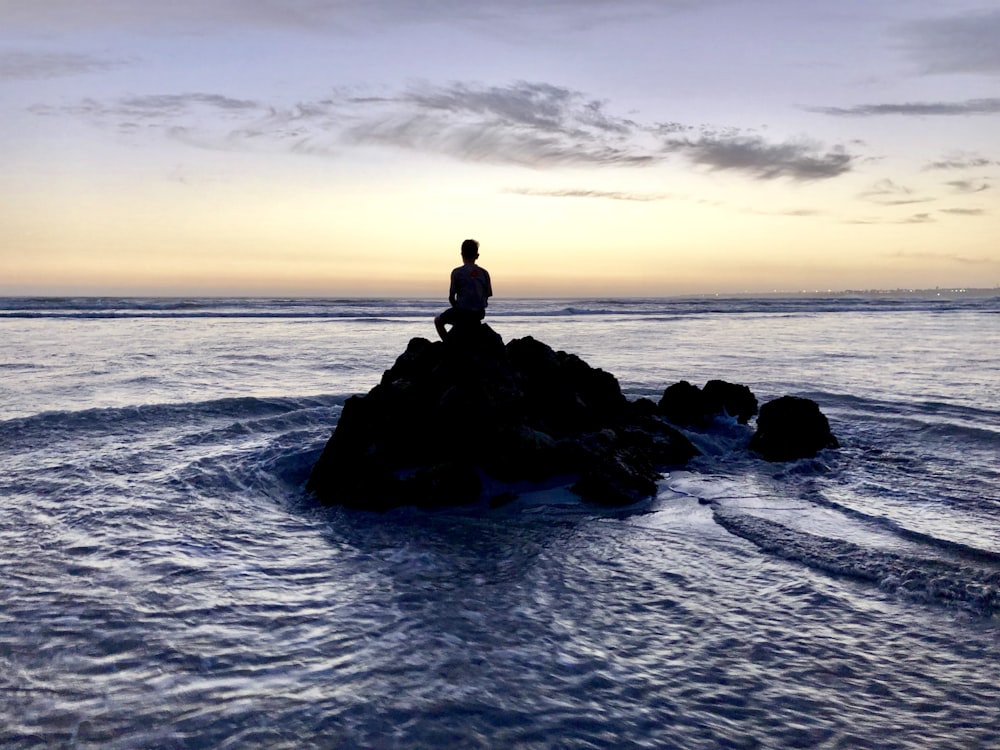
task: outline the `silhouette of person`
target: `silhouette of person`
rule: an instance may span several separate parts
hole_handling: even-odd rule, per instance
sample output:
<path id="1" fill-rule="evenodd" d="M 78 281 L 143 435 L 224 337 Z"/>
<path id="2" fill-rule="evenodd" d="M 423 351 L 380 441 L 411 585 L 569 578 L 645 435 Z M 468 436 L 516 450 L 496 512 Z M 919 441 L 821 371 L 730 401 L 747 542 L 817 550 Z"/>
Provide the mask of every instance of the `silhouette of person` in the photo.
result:
<path id="1" fill-rule="evenodd" d="M 449 333 L 444 326 L 449 325 L 453 327 L 477 324 L 484 319 L 489 297 L 493 294 L 490 276 L 487 270 L 476 264 L 479 254 L 479 242 L 468 238 L 461 244 L 461 254 L 464 264 L 452 270 L 450 279 L 449 302 L 451 307 L 435 317 L 434 323 L 440 337 L 443 341 Z"/>

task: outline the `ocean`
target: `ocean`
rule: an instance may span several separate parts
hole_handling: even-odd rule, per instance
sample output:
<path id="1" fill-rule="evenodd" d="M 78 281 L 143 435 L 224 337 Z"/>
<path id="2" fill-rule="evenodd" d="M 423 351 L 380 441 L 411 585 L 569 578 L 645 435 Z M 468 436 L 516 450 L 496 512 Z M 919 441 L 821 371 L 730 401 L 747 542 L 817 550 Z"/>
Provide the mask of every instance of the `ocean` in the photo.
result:
<path id="1" fill-rule="evenodd" d="M 504 507 L 370 513 L 318 506 L 303 490 L 347 397 L 372 388 L 413 336 L 432 339 L 440 300 L 0 298 L 0 747 L 93 748 L 997 748 L 1000 736 L 1000 295 L 859 295 L 575 300 L 495 299 L 486 321 L 507 341 L 528 335 L 615 374 L 627 396 L 657 398 L 673 382 L 721 379 L 750 386 L 761 403 L 789 393 L 816 400 L 843 447 L 808 460 L 773 465 L 746 453 L 750 429 L 726 420 L 688 434 L 704 455 L 662 477 L 657 496 L 629 508 L 597 508 L 559 490 L 527 492 Z"/>

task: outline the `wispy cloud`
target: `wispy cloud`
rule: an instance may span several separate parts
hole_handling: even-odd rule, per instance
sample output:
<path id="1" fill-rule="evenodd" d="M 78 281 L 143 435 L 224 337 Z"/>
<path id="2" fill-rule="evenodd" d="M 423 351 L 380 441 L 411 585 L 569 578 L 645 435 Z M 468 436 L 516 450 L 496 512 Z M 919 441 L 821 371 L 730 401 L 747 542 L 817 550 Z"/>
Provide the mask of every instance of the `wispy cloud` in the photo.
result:
<path id="1" fill-rule="evenodd" d="M 119 101 L 120 110 L 134 114 L 169 116 L 181 114 L 193 106 L 203 106 L 221 110 L 240 111 L 252 111 L 260 108 L 260 104 L 252 100 L 237 99 L 215 94 L 194 93 L 179 95 L 152 95 L 127 97 Z"/>
<path id="2" fill-rule="evenodd" d="M 946 214 L 962 216 L 983 216 L 988 214 L 988 212 L 980 208 L 944 208 L 939 211 Z"/>
<path id="3" fill-rule="evenodd" d="M 872 217 L 866 218 L 848 219 L 842 223 L 853 225 L 908 225 L 932 223 L 936 221 L 930 212 L 922 212 L 899 218 Z"/>
<path id="4" fill-rule="evenodd" d="M 328 98 L 288 107 L 206 93 L 131 96 L 104 104 L 90 99 L 69 107 L 36 106 L 31 110 L 40 115 L 71 114 L 120 130 L 156 128 L 170 137 L 198 146 L 223 149 L 274 148 L 329 156 L 349 147 L 372 146 L 400 148 L 447 155 L 462 160 L 541 167 L 559 164 L 641 166 L 663 160 L 652 144 L 642 144 L 642 130 L 635 122 L 609 114 L 604 102 L 586 98 L 579 92 L 548 84 L 519 82 L 502 88 L 458 83 L 447 86 L 417 86 L 389 96 L 359 96 L 354 92 L 341 91 Z"/>
<path id="5" fill-rule="evenodd" d="M 668 200 L 673 196 L 663 193 L 638 193 L 634 192 L 576 189 L 547 190 L 527 188 L 509 188 L 504 191 L 505 193 L 529 196 L 563 198 L 592 198 L 622 201 L 649 202 Z"/>
<path id="6" fill-rule="evenodd" d="M 934 212 L 922 212 L 899 218 L 869 218 L 850 220 L 844 223 L 852 224 L 877 225 L 883 224 L 910 225 L 933 223 L 937 221 L 933 214 L 942 214 L 950 216 L 975 217 L 988 216 L 989 212 L 980 208 L 971 208 L 955 207 L 939 209 Z M 928 255 L 912 254 L 905 257 L 923 257 L 946 258 L 957 261 L 969 263 L 982 262 L 976 259 L 964 259 L 960 256 L 952 255 Z"/>
<path id="7" fill-rule="evenodd" d="M 798 181 L 829 179 L 851 171 L 856 158 L 840 146 L 828 148 L 808 140 L 771 141 L 733 129 L 642 122 L 615 114 L 607 103 L 562 86 L 521 81 L 502 87 L 458 82 L 441 86 L 425 84 L 383 95 L 343 90 L 323 99 L 284 106 L 208 93 L 129 96 L 105 104 L 90 98 L 70 107 L 37 106 L 31 109 L 38 115 L 71 114 L 122 132 L 158 132 L 192 145 L 222 149 L 269 149 L 330 156 L 361 146 L 397 148 L 444 155 L 466 161 L 534 167 L 571 166 L 640 167 L 662 164 L 679 156 L 714 171 L 730 171 L 763 181 L 783 177 Z"/>
<path id="8" fill-rule="evenodd" d="M 609 114 L 605 102 L 589 99 L 579 92 L 545 83 L 518 82 L 504 87 L 457 83 L 444 87 L 423 86 L 389 98 L 350 100 L 342 103 L 365 105 L 365 109 L 351 113 L 357 122 L 344 130 L 344 138 L 355 144 L 374 144 L 446 154 L 463 160 L 515 164 L 540 167 L 561 164 L 586 164 L 640 166 L 654 163 L 659 157 L 642 143 L 642 129 L 635 122 Z"/>
<path id="9" fill-rule="evenodd" d="M 809 111 L 835 116 L 850 117 L 863 117 L 897 115 L 908 116 L 951 116 L 988 115 L 1000 113 L 1000 98 L 979 98 L 958 102 L 920 102 L 898 103 L 866 104 L 849 107 L 816 107 L 808 108 Z"/>
<path id="10" fill-rule="evenodd" d="M 819 144 L 801 141 L 788 141 L 781 143 L 768 142 L 760 136 L 724 135 L 703 135 L 694 139 L 669 139 L 665 145 L 667 151 L 683 154 L 695 163 L 706 166 L 713 170 L 733 170 L 743 172 L 758 179 L 767 180 L 784 177 L 799 181 L 809 181 L 836 177 L 851 170 L 855 158 L 841 146 L 826 150 Z"/>
<path id="11" fill-rule="evenodd" d="M 768 211 L 757 209 L 746 209 L 742 212 L 756 215 L 765 216 L 774 216 L 798 218 L 805 218 L 825 215 L 823 211 L 815 209 L 791 209 L 772 211 Z"/>
<path id="12" fill-rule="evenodd" d="M 992 188 L 989 183 L 979 180 L 961 179 L 963 180 L 953 180 L 946 183 L 955 192 L 964 194 L 984 192 Z"/>
<path id="13" fill-rule="evenodd" d="M 907 251 L 898 251 L 893 253 L 886 253 L 884 257 L 905 261 L 948 262 L 974 266 L 988 265 L 993 266 L 1000 266 L 1000 262 L 989 258 L 973 257 L 950 253 L 938 253 Z"/>
<path id="14" fill-rule="evenodd" d="M 517 125 L 564 133 L 577 132 L 583 127 L 620 135 L 628 135 L 637 127 L 635 122 L 609 115 L 605 110 L 606 102 L 592 99 L 588 100 L 579 92 L 551 84 L 523 82 L 503 87 L 485 87 L 456 82 L 447 88 L 427 87 L 406 93 L 398 99 L 424 110 L 460 116 L 467 115 Z"/>
<path id="15" fill-rule="evenodd" d="M 256 101 L 235 99 L 215 94 L 193 93 L 183 94 L 128 96 L 109 103 L 90 98 L 71 105 L 36 104 L 28 109 L 38 116 L 74 116 L 88 121 L 97 126 L 126 134 L 153 132 L 205 148 L 226 149 L 239 148 L 241 138 L 238 134 L 250 123 L 258 123 L 273 119 L 274 111 Z"/>
<path id="16" fill-rule="evenodd" d="M 0 52 L 0 80 L 35 80 L 88 74 L 106 71 L 124 65 L 123 61 L 103 58 L 87 54 L 69 53 L 45 53 L 22 51 Z"/>
<path id="17" fill-rule="evenodd" d="M 894 206 L 928 202 L 932 199 L 916 196 L 911 188 L 899 184 L 888 178 L 877 181 L 868 189 L 859 194 L 859 198 L 886 206 Z"/>
<path id="18" fill-rule="evenodd" d="M 590 189 L 544 189 L 524 187 L 505 188 L 504 193 L 533 197 L 583 199 L 595 199 L 638 202 L 679 201 L 705 206 L 723 207 L 724 203 L 687 194 L 655 192 L 616 191 Z M 760 216 L 802 218 L 821 216 L 824 212 L 816 209 L 794 208 L 773 210 L 745 207 L 731 207 L 741 213 Z"/>
<path id="19" fill-rule="evenodd" d="M 1000 37 L 1000 10 L 993 9 L 986 11 L 910 22 L 900 27 L 899 34 L 904 48 L 925 73 L 995 73 L 1000 71 L 1000 46 L 997 42 Z"/>
<path id="20" fill-rule="evenodd" d="M 43 2 L 0 3 L 0 28 L 26 28 L 39 31 L 105 28 L 201 29 L 215 27 L 236 27 L 313 30 L 326 32 L 376 26 L 434 22 L 501 28 L 521 27 L 530 32 L 540 23 L 557 24 L 564 29 L 585 29 L 619 20 L 685 10 L 706 3 L 687 0 L 507 0 L 502 4 L 491 0 L 421 0 L 372 0 L 368 3 L 348 0 L 223 0 L 172 0 L 168 2 L 122 2 L 118 0 L 47 0 Z"/>
<path id="21" fill-rule="evenodd" d="M 921 224 L 934 222 L 935 220 L 930 213 L 917 213 L 901 220 L 897 223 L 906 224 Z"/>
<path id="22" fill-rule="evenodd" d="M 1000 162 L 989 159 L 978 155 L 958 153 L 946 158 L 931 163 L 924 167 L 925 170 L 946 170 L 973 169 L 1000 165 Z"/>

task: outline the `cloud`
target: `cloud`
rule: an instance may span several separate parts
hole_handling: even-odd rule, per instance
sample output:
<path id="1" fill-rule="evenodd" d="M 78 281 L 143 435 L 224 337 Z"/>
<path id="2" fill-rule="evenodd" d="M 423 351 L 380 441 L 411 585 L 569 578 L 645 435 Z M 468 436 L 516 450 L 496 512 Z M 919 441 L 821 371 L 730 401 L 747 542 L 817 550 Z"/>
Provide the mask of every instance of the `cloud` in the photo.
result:
<path id="1" fill-rule="evenodd" d="M 721 207 L 727 205 L 721 202 L 683 194 L 596 190 L 592 189 L 543 189 L 519 187 L 504 189 L 504 193 L 534 197 L 557 198 L 576 198 L 642 202 L 671 201 L 683 201 L 705 206 Z M 774 210 L 766 210 L 744 207 L 735 208 L 742 213 L 760 216 L 801 218 L 821 216 L 825 212 L 814 209 L 795 208 Z"/>
<path id="2" fill-rule="evenodd" d="M 130 96 L 108 103 L 89 98 L 72 105 L 58 106 L 38 104 L 29 108 L 30 112 L 40 116 L 75 116 L 89 121 L 95 125 L 125 134 L 154 132 L 204 148 L 230 149 L 239 147 L 239 133 L 251 122 L 267 120 L 274 111 L 257 102 L 232 98 L 216 94 L 188 93 L 182 94 Z"/>
<path id="3" fill-rule="evenodd" d="M 940 212 L 953 215 L 966 216 L 980 216 L 987 215 L 988 212 L 980 208 L 947 208 L 945 209 L 940 209 Z"/>
<path id="4" fill-rule="evenodd" d="M 886 206 L 894 206 L 928 202 L 932 199 L 915 196 L 912 189 L 896 183 L 890 179 L 883 179 L 876 182 L 872 187 L 858 195 L 859 198 Z"/>
<path id="5" fill-rule="evenodd" d="M 217 109 L 236 111 L 258 110 L 260 106 L 256 101 L 236 99 L 216 94 L 193 93 L 195 94 L 131 96 L 120 100 L 120 106 L 122 110 L 149 115 L 169 116 L 179 114 L 194 106 L 205 106 Z"/>
<path id="6" fill-rule="evenodd" d="M 645 124 L 612 113 L 606 101 L 590 98 L 581 92 L 556 85 L 521 81 L 503 87 L 458 82 L 440 86 L 416 85 L 392 94 L 375 96 L 343 89 L 324 99 L 281 106 L 209 93 L 193 93 L 129 96 L 103 104 L 90 98 L 70 107 L 37 105 L 30 110 L 39 115 L 70 114 L 123 133 L 157 132 L 191 145 L 215 149 L 276 150 L 331 156 L 356 147 L 398 148 L 442 155 L 465 161 L 544 168 L 554 166 L 642 167 L 661 164 L 678 155 L 713 170 L 726 170 L 765 180 L 785 177 L 800 181 L 827 179 L 849 172 L 856 158 L 841 147 L 826 148 L 808 141 L 769 142 L 759 135 L 745 135 L 735 128 L 716 129 L 659 123 Z"/>
<path id="7" fill-rule="evenodd" d="M 907 225 L 932 223 L 936 221 L 931 212 L 921 212 L 899 219 L 886 220 L 872 219 L 855 220 L 846 222 L 852 224 L 900 224 Z M 964 216 L 968 217 L 979 216 L 985 216 L 990 213 L 981 208 L 944 208 L 936 212 L 954 216 Z M 915 253 L 905 256 L 916 258 L 932 258 L 939 259 L 943 258 L 969 264 L 987 262 L 981 259 L 971 259 L 953 255 L 923 255 Z"/>
<path id="8" fill-rule="evenodd" d="M 190 119 L 199 113 L 217 116 L 219 111 L 235 113 L 260 112 L 265 108 L 255 101 L 235 99 L 215 94 L 189 93 L 184 94 L 128 96 L 109 103 L 103 103 L 92 98 L 85 99 L 75 105 L 57 106 L 39 104 L 31 107 L 29 111 L 41 115 L 57 115 L 66 114 L 80 116 L 96 120 L 103 120 L 115 118 L 136 118 L 163 123 L 178 118 Z"/>
<path id="9" fill-rule="evenodd" d="M 963 179 L 965 180 L 954 180 L 946 183 L 949 187 L 953 188 L 954 192 L 965 194 L 983 192 L 991 189 L 991 185 L 983 181 Z"/>
<path id="10" fill-rule="evenodd" d="M 153 128 L 192 145 L 218 149 L 275 148 L 328 156 L 349 147 L 368 146 L 400 148 L 447 155 L 460 160 L 540 167 L 555 165 L 643 166 L 663 159 L 650 144 L 642 144 L 642 130 L 632 121 L 610 115 L 604 102 L 586 98 L 579 92 L 548 84 L 520 82 L 500 88 L 458 83 L 445 86 L 417 86 L 389 96 L 360 96 L 338 91 L 331 97 L 287 107 L 207 93 L 130 96 L 105 104 L 89 99 L 70 107 L 35 106 L 30 110 L 38 114 L 73 114 L 121 131 Z"/>
<path id="11" fill-rule="evenodd" d="M 0 80 L 35 80 L 82 75 L 106 71 L 122 65 L 123 61 L 102 58 L 86 54 L 68 53 L 41 53 L 21 51 L 0 52 Z"/>
<path id="12" fill-rule="evenodd" d="M 594 190 L 573 189 L 553 190 L 543 190 L 528 188 L 511 188 L 504 191 L 505 193 L 531 196 L 565 198 L 594 198 L 624 201 L 649 202 L 671 199 L 671 195 L 660 193 L 642 193 Z"/>
<path id="13" fill-rule="evenodd" d="M 619 0 L 613 3 L 606 0 L 507 0 L 503 4 L 490 0 L 425 0 L 418 2 L 411 0 L 280 0 L 172 0 L 168 2 L 124 2 L 118 0 L 47 0 L 43 2 L 0 3 L 0 28 L 13 29 L 20 28 L 43 32 L 83 29 L 108 29 L 129 28 L 178 30 L 243 27 L 247 28 L 304 29 L 323 32 L 356 30 L 360 27 L 384 28 L 391 25 L 444 22 L 476 26 L 493 30 L 517 26 L 528 32 L 537 31 L 540 22 L 563 29 L 585 29 L 639 16 L 661 15 L 665 12 L 681 11 L 701 5 L 695 0 Z"/>
<path id="14" fill-rule="evenodd" d="M 980 98 L 967 100 L 963 102 L 926 102 L 867 104 L 844 108 L 840 107 L 820 107 L 808 108 L 808 111 L 842 117 L 862 117 L 896 115 L 913 116 L 938 116 L 987 115 L 1000 113 L 1000 98 Z"/>
<path id="15" fill-rule="evenodd" d="M 959 153 L 944 159 L 929 164 L 923 169 L 928 170 L 945 170 L 972 169 L 1000 165 L 1000 162 L 994 161 L 990 159 L 973 154 L 967 154 Z"/>
<path id="16" fill-rule="evenodd" d="M 583 127 L 625 136 L 634 130 L 636 123 L 608 115 L 604 110 L 605 103 L 598 100 L 586 100 L 581 93 L 547 83 L 531 83 L 522 81 L 506 87 L 483 87 L 457 83 L 445 88 L 428 87 L 408 92 L 400 100 L 427 111 L 435 111 L 458 116 L 469 115 L 501 122 L 563 133 L 576 132 Z"/>
<path id="17" fill-rule="evenodd" d="M 815 209 L 791 209 L 772 211 L 765 211 L 757 209 L 748 209 L 744 211 L 747 213 L 764 216 L 776 216 L 798 218 L 814 217 L 824 215 L 823 211 Z"/>
<path id="18" fill-rule="evenodd" d="M 1000 266 L 997 261 L 987 258 L 964 256 L 952 253 L 939 253 L 904 251 L 898 251 L 894 253 L 887 253 L 884 257 L 908 261 L 924 261 L 937 262 L 944 261 L 967 265 L 987 265 Z"/>
<path id="19" fill-rule="evenodd" d="M 897 223 L 904 224 L 921 224 L 934 222 L 936 220 L 928 213 L 918 213 L 898 221 Z"/>
<path id="20" fill-rule="evenodd" d="M 899 225 L 907 225 L 932 223 L 936 221 L 930 212 L 921 212 L 906 217 L 893 219 L 877 218 L 851 219 L 842 222 L 846 224 L 857 225 L 884 225 L 888 224 Z"/>
<path id="21" fill-rule="evenodd" d="M 898 32 L 904 49 L 925 73 L 937 74 L 970 73 L 1000 73 L 1000 46 L 997 42 L 1000 37 L 1000 10 L 993 10 L 935 19 L 926 19 L 910 22 L 900 27 Z"/>
<path id="22" fill-rule="evenodd" d="M 695 163 L 707 166 L 713 170 L 734 170 L 743 172 L 758 179 L 768 180 L 785 177 L 800 181 L 807 181 L 837 177 L 851 170 L 855 158 L 841 147 L 835 147 L 824 152 L 820 145 L 803 141 L 787 141 L 783 143 L 769 143 L 759 136 L 746 136 L 738 134 L 726 134 L 718 135 L 705 134 L 695 139 L 673 139 L 666 142 L 665 147 L 668 151 L 683 154 Z"/>
<path id="23" fill-rule="evenodd" d="M 654 163 L 659 157 L 641 143 L 641 129 L 632 121 L 608 114 L 605 102 L 588 99 L 581 93 L 551 84 L 518 82 L 508 86 L 483 86 L 458 83 L 443 87 L 425 86 L 375 101 L 367 99 L 361 103 L 377 105 L 353 114 L 359 120 L 344 131 L 344 138 L 355 144 L 383 145 L 446 154 L 462 160 L 537 166 L 580 164 L 640 166 Z"/>

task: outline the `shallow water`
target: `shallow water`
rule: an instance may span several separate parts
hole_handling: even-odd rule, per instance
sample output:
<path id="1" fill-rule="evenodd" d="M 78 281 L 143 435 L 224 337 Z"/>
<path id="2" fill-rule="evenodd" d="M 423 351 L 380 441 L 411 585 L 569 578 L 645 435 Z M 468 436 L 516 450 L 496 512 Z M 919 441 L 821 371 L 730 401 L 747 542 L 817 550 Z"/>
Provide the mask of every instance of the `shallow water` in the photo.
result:
<path id="1" fill-rule="evenodd" d="M 844 447 L 813 460 L 773 466 L 745 455 L 748 431 L 729 423 L 692 436 L 707 454 L 661 481 L 659 497 L 627 510 L 603 511 L 558 492 L 529 494 L 502 508 L 372 514 L 316 507 L 301 489 L 347 395 L 368 390 L 415 334 L 430 337 L 434 304 L 417 301 L 6 301 L 0 311 L 5 347 L 0 402 L 0 565 L 0 743 L 7 747 L 605 747 L 987 747 L 1000 745 L 1000 640 L 995 612 L 1000 581 L 1000 422 L 997 348 L 1000 305 L 833 300 L 811 305 L 745 300 L 701 302 L 497 301 L 489 322 L 507 340 L 528 334 L 615 373 L 629 395 L 657 397 L 669 382 L 721 378 L 749 385 L 762 401 L 790 392 L 817 399 Z"/>

